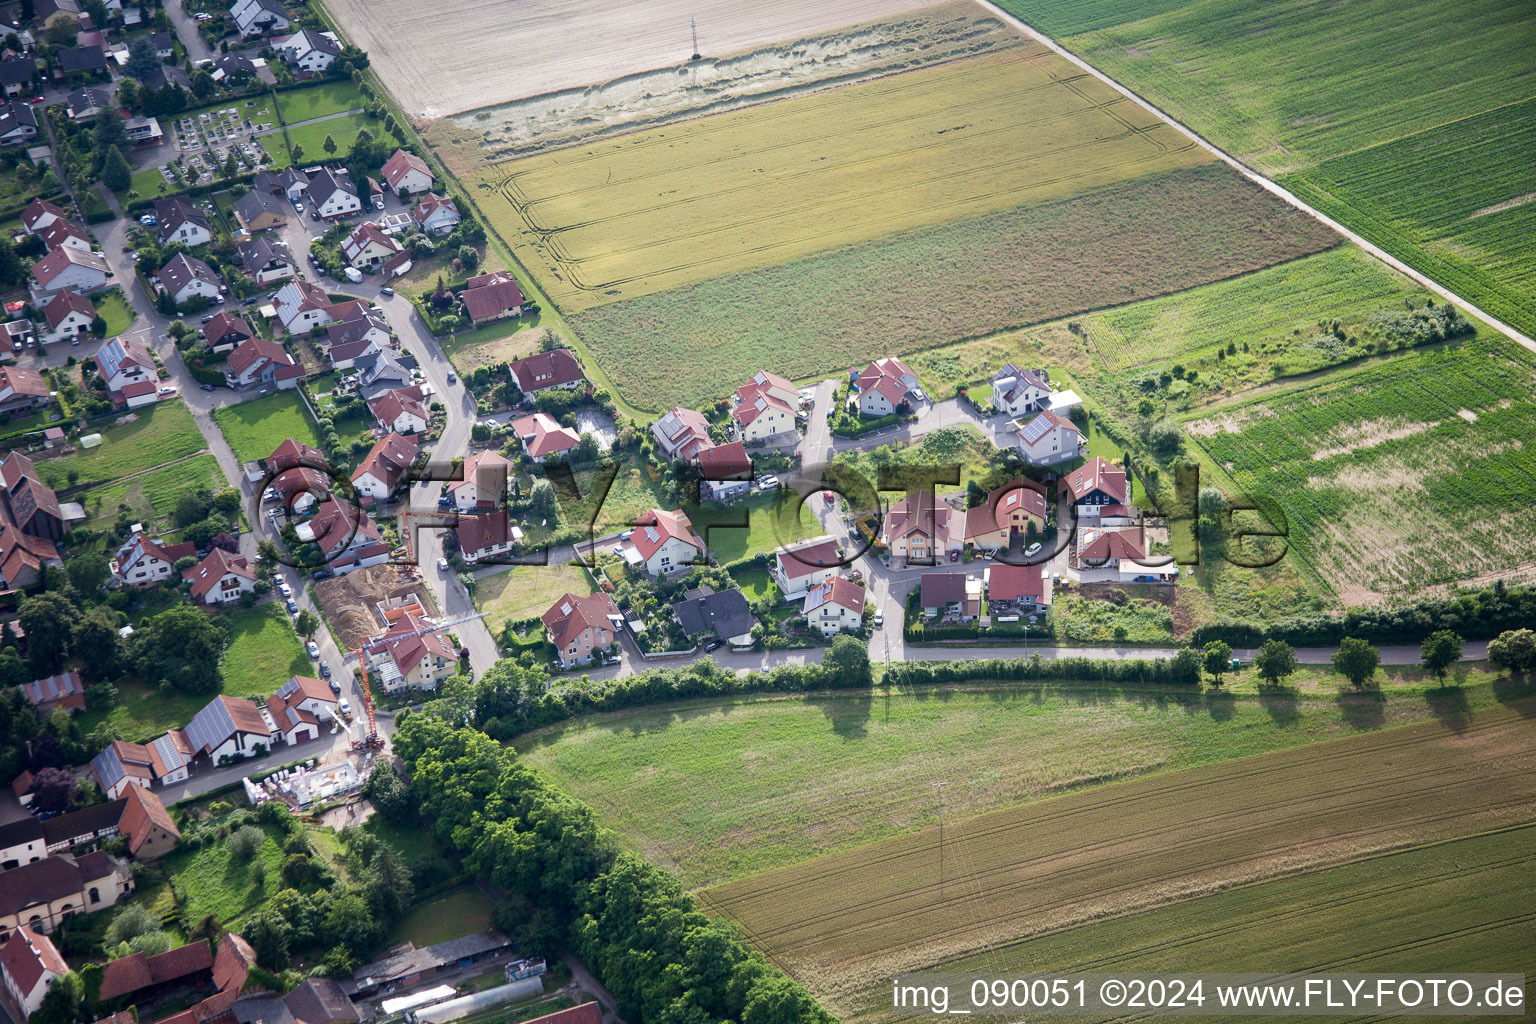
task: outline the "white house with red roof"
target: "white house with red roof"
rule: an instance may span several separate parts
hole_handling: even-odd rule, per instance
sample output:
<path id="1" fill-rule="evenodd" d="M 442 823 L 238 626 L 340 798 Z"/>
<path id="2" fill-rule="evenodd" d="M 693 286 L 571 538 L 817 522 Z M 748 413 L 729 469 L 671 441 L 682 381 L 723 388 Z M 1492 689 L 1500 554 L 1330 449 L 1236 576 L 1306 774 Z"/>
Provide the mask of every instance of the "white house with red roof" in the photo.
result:
<path id="1" fill-rule="evenodd" d="M 380 564 L 388 559 L 390 550 L 377 526 L 366 512 L 333 495 L 318 505 L 310 519 L 296 525 L 295 531 L 301 542 L 318 544 L 328 568 L 339 574 Z"/>
<path id="2" fill-rule="evenodd" d="M 209 264 L 202 260 L 183 253 L 177 253 L 155 274 L 155 281 L 160 290 L 171 297 L 178 305 L 196 298 L 203 298 L 211 301 L 217 299 L 222 293 L 222 281 Z"/>
<path id="3" fill-rule="evenodd" d="M 365 221 L 357 226 L 354 230 L 341 244 L 341 253 L 351 266 L 360 269 L 371 269 L 392 258 L 403 250 L 401 245 L 374 223 Z"/>
<path id="4" fill-rule="evenodd" d="M 31 289 L 34 305 L 42 306 L 59 291 L 68 290 L 89 294 L 105 288 L 110 274 L 110 269 L 104 258 L 96 256 L 94 252 L 78 249 L 72 246 L 59 246 L 35 262 L 31 274 L 32 284 Z"/>
<path id="5" fill-rule="evenodd" d="M 753 470 L 752 462 L 740 440 L 702 450 L 696 459 L 701 474 L 700 485 L 701 497 L 720 502 L 731 502 L 744 497 L 750 492 Z"/>
<path id="6" fill-rule="evenodd" d="M 279 688 L 274 696 L 281 699 L 286 703 L 309 713 L 322 720 L 333 718 L 337 707 L 338 698 L 323 679 L 301 676 L 294 676 Z"/>
<path id="7" fill-rule="evenodd" d="M 398 148 L 383 165 L 381 173 L 386 184 L 398 196 L 428 191 L 436 180 L 424 160 L 406 150 Z"/>
<path id="8" fill-rule="evenodd" d="M 675 407 L 650 425 L 650 431 L 663 455 L 674 461 L 689 461 L 695 459 L 703 450 L 713 447 L 706 418 L 697 410 Z"/>
<path id="9" fill-rule="evenodd" d="M 520 315 L 525 301 L 519 286 L 510 274 L 500 272 L 471 279 L 459 296 L 467 316 L 477 325 L 507 317 Z"/>
<path id="10" fill-rule="evenodd" d="M 383 391 L 368 400 L 367 404 L 377 423 L 382 429 L 399 433 L 423 433 L 431 422 L 425 391 L 418 384 L 410 387 Z"/>
<path id="11" fill-rule="evenodd" d="M 903 558 L 909 561 L 925 561 L 951 556 L 956 557 L 963 550 L 966 515 L 927 491 L 920 491 L 912 496 L 904 496 L 891 506 L 882 526 L 881 539 L 893 558 Z"/>
<path id="12" fill-rule="evenodd" d="M 460 517 L 455 525 L 454 530 L 464 561 L 471 564 L 508 554 L 522 536 L 522 531 L 510 523 L 509 515 L 505 509 L 498 509 L 487 514 Z"/>
<path id="13" fill-rule="evenodd" d="M 507 482 L 512 473 L 513 464 L 497 452 L 483 451 L 470 456 L 461 463 L 462 479 L 448 484 L 448 493 L 456 510 L 464 512 L 490 508 L 500 502 L 507 489 Z"/>
<path id="14" fill-rule="evenodd" d="M 150 586 L 165 581 L 175 575 L 175 563 L 184 557 L 195 555 L 195 545 L 189 542 L 173 545 L 165 545 L 157 538 L 151 538 L 140 528 L 133 531 L 131 535 L 120 547 L 110 565 L 112 585 Z"/>
<path id="15" fill-rule="evenodd" d="M 989 613 L 994 617 L 1004 617 L 1009 614 L 1035 614 L 1049 606 L 1052 599 L 1052 585 L 1050 577 L 1041 564 L 1012 564 L 994 561 L 983 570 L 983 583 L 989 604 Z"/>
<path id="16" fill-rule="evenodd" d="M 376 502 L 388 500 L 404 480 L 419 451 L 419 446 L 415 438 L 392 432 L 376 442 L 351 476 L 351 482 L 361 495 Z"/>
<path id="17" fill-rule="evenodd" d="M 1061 489 L 1069 495 L 1080 520 L 1098 520 L 1105 508 L 1126 506 L 1129 495 L 1127 475 L 1124 469 L 1100 457 L 1095 457 L 1062 478 Z"/>
<path id="18" fill-rule="evenodd" d="M 46 251 L 51 251 L 56 248 L 67 245 L 86 252 L 94 252 L 96 247 L 84 225 L 68 219 L 58 219 L 50 223 L 40 234 Z"/>
<path id="19" fill-rule="evenodd" d="M 771 573 L 785 601 L 800 601 L 810 589 L 834 577 L 842 567 L 837 541 L 829 536 L 821 536 L 776 550 Z"/>
<path id="20" fill-rule="evenodd" d="M 259 337 L 252 337 L 240 343 L 227 358 L 225 377 L 229 387 L 239 389 L 259 384 L 274 385 L 280 390 L 295 389 L 305 374 L 303 367 L 282 344 Z"/>
<path id="21" fill-rule="evenodd" d="M 422 196 L 412 213 L 412 219 L 423 231 L 438 236 L 450 233 L 461 221 L 461 217 L 453 198 L 429 193 Z"/>
<path id="22" fill-rule="evenodd" d="M 731 416 L 743 441 L 756 441 L 770 439 L 796 430 L 796 413 L 798 409 L 798 392 L 783 378 L 760 371 L 748 385 L 738 388 L 734 395 Z"/>
<path id="23" fill-rule="evenodd" d="M 1045 466 L 1082 457 L 1086 449 L 1086 443 L 1078 427 L 1068 418 L 1046 407 L 1017 429 L 1017 448 L 1024 460 L 1032 465 Z"/>
<path id="24" fill-rule="evenodd" d="M 591 663 L 613 646 L 622 623 L 622 615 L 610 595 L 600 592 L 585 596 L 566 593 L 556 600 L 542 617 L 547 639 L 554 645 L 562 668 Z"/>
<path id="25" fill-rule="evenodd" d="M 0 949 L 0 975 L 12 1005 L 21 1010 L 24 1018 L 36 1012 L 53 983 L 67 975 L 70 969 L 47 935 L 28 928 L 17 928 Z"/>
<path id="26" fill-rule="evenodd" d="M 688 569 L 694 564 L 707 559 L 707 548 L 695 530 L 689 518 L 681 509 L 670 511 L 651 509 L 637 519 L 625 557 L 655 577 Z"/>
<path id="27" fill-rule="evenodd" d="M 151 403 L 157 399 L 158 374 L 156 366 L 146 346 L 140 341 L 119 337 L 110 339 L 99 348 L 94 358 L 97 371 L 107 386 L 109 394 L 114 404 L 134 408 Z"/>
<path id="28" fill-rule="evenodd" d="M 327 325 L 337 319 L 332 313 L 332 303 L 324 289 L 311 282 L 300 280 L 293 280 L 284 285 L 272 299 L 279 320 L 288 331 L 295 334 L 308 332 L 314 328 Z"/>
<path id="29" fill-rule="evenodd" d="M 388 630 L 370 639 L 364 650 L 371 672 L 375 674 L 385 692 L 393 693 L 403 689 L 434 689 L 457 671 L 457 655 L 444 633 L 429 620 L 410 611 L 398 617 Z"/>
<path id="30" fill-rule="evenodd" d="M 561 347 L 545 352 L 540 352 L 509 363 L 509 369 L 527 401 L 541 392 L 553 389 L 575 390 L 585 382 L 582 366 L 570 350 Z"/>
<path id="31" fill-rule="evenodd" d="M 26 233 L 40 235 L 56 220 L 67 220 L 68 216 L 61 207 L 42 199 L 34 199 L 22 213 L 22 224 Z"/>
<path id="32" fill-rule="evenodd" d="M 0 368 L 0 414 L 8 414 L 19 410 L 44 406 L 54 399 L 49 382 L 38 371 L 27 367 L 8 366 Z"/>
<path id="33" fill-rule="evenodd" d="M 903 404 L 910 406 L 919 385 L 917 375 L 900 360 L 893 357 L 886 357 L 871 362 L 855 381 L 858 391 L 858 407 L 861 415 L 878 416 L 894 415 Z"/>
<path id="34" fill-rule="evenodd" d="M 39 336 L 44 345 L 71 339 L 84 338 L 97 315 L 93 302 L 76 292 L 66 290 L 58 293 L 47 303 L 43 310 L 48 329 Z"/>
<path id="35" fill-rule="evenodd" d="M 277 726 L 264 707 L 260 707 L 251 700 L 220 695 L 194 715 L 184 731 L 192 756 L 201 756 L 218 765 L 223 759 L 238 760 L 257 755 L 257 747 L 269 748 Z"/>
<path id="36" fill-rule="evenodd" d="M 862 625 L 865 600 L 865 587 L 842 577 L 834 576 L 808 589 L 801 609 L 809 627 L 815 629 L 825 637 L 831 637 L 843 631 L 857 631 Z"/>
<path id="37" fill-rule="evenodd" d="M 546 413 L 537 412 L 511 421 L 509 425 L 527 453 L 535 462 L 542 463 L 548 459 L 561 457 L 575 449 L 580 442 L 580 437 L 575 430 L 562 426 Z"/>
<path id="38" fill-rule="evenodd" d="M 255 574 L 246 558 L 215 547 L 196 565 L 184 570 L 183 579 L 191 582 L 191 595 L 194 602 L 210 606 L 217 606 L 239 600 L 242 595 L 254 590 Z"/>

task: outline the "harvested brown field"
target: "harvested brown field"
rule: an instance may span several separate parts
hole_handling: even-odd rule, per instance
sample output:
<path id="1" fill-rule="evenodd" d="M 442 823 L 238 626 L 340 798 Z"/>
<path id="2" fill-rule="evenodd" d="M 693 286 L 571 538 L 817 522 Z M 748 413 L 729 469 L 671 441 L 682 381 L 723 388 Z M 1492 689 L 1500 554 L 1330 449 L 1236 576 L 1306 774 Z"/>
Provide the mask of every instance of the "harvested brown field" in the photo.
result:
<path id="1" fill-rule="evenodd" d="M 746 5 L 733 0 L 652 0 L 646 3 L 596 4 L 570 0 L 530 0 L 520 3 L 495 3 L 488 0 L 444 0 L 426 5 L 412 0 L 327 0 L 327 8 L 351 41 L 369 53 L 371 65 L 411 117 L 429 119 L 528 96 L 597 83 L 656 68 L 682 67 L 693 54 L 689 19 L 697 23 L 698 51 L 713 57 L 927 6 L 924 0 L 774 0 Z"/>
<path id="2" fill-rule="evenodd" d="M 868 359 L 873 338 L 881 351 L 910 352 L 1225 279 L 1333 246 L 1340 238 L 1311 218 L 1286 206 L 1220 163 L 1127 181 L 1069 198 L 1027 205 L 836 249 L 796 261 L 595 308 L 569 319 L 627 401 L 654 410 L 715 400 L 763 365 L 796 381 L 839 371 Z"/>
<path id="3" fill-rule="evenodd" d="M 931 965 L 1038 933 L 1208 893 L 1256 879 L 1296 873 L 1378 852 L 1536 819 L 1536 743 L 1531 733 L 1536 697 L 1472 715 L 1391 729 L 1117 784 L 950 823 L 945 830 L 941 869 L 938 830 L 930 828 L 704 891 L 704 905 L 742 924 L 754 942 L 840 1015 L 858 1008 L 860 990 L 896 972 Z M 1366 712 L 1372 697 L 1350 695 Z"/>
<path id="4" fill-rule="evenodd" d="M 1022 39 L 1002 22 L 968 2 L 951 2 L 895 17 L 759 47 L 736 54 L 634 73 L 597 85 L 553 91 L 471 110 L 435 121 L 428 130 L 427 139 L 444 161 L 459 174 L 469 174 L 483 165 L 641 128 L 652 128 L 690 117 L 719 113 L 749 104 L 780 100 L 883 75 L 1017 45 Z"/>
<path id="5" fill-rule="evenodd" d="M 1037 42 L 1023 42 L 1005 49 L 825 91 L 587 143 L 498 164 L 466 180 L 483 214 L 561 309 L 574 311 L 801 258 L 816 252 L 1089 190 L 1158 172 L 1213 162 L 1207 151 Z"/>
<path id="6" fill-rule="evenodd" d="M 315 594 L 338 645 L 347 650 L 357 647 L 368 637 L 382 631 L 383 627 L 374 610 L 375 604 L 387 598 L 411 594 L 418 596 L 431 616 L 437 615 L 435 601 L 419 575 L 407 567 L 386 563 L 314 583 Z"/>

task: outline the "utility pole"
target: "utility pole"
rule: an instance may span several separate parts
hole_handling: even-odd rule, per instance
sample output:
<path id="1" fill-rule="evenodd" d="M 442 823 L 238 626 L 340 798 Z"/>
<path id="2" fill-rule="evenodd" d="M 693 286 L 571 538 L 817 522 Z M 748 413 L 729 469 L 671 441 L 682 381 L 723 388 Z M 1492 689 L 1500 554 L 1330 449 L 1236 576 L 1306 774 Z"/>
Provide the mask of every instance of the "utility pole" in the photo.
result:
<path id="1" fill-rule="evenodd" d="M 939 870 L 941 884 L 944 880 L 943 854 L 944 832 L 944 823 L 942 793 L 942 788 L 948 783 L 942 781 L 929 784 L 937 791 L 939 814 Z"/>
<path id="2" fill-rule="evenodd" d="M 690 24 L 692 40 L 691 60 L 698 61 L 701 57 L 698 45 L 697 36 L 696 19 L 691 14 L 690 19 Z"/>

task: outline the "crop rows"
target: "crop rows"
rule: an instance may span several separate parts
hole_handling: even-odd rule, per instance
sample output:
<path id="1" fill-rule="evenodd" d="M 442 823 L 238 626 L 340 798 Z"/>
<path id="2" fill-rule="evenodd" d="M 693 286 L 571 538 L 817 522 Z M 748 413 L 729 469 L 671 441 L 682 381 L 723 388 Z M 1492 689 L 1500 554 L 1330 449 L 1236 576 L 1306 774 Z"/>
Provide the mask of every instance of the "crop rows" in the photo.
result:
<path id="1" fill-rule="evenodd" d="M 1529 453 L 1536 440 L 1536 404 L 1530 355 L 1501 340 L 1483 338 L 1450 350 L 1406 357 L 1378 367 L 1328 380 L 1241 407 L 1242 423 L 1234 429 L 1192 430 L 1208 456 L 1230 472 L 1242 490 L 1276 500 L 1287 515 L 1291 545 L 1339 592 L 1393 593 L 1530 563 L 1536 556 L 1536 479 Z M 1231 408 L 1214 415 L 1230 418 Z"/>
<path id="2" fill-rule="evenodd" d="M 805 256 L 818 251 L 1031 202 L 1067 195 L 1149 173 L 1210 162 L 1207 154 L 1115 91 L 1035 43 L 863 83 L 573 147 L 499 165 L 480 175 L 482 210 L 529 266 L 543 267 L 547 294 L 566 309 L 575 310 Z"/>
<path id="3" fill-rule="evenodd" d="M 1278 873 L 1311 869 L 1410 843 L 1427 842 L 1529 820 L 1536 793 L 1536 756 L 1523 715 L 1536 712 L 1528 698 L 1521 707 L 1480 711 L 1455 735 L 1436 722 L 1409 726 L 1132 781 L 950 823 L 944 831 L 942 871 L 937 829 L 894 838 L 709 890 L 702 895 L 706 905 L 742 924 L 754 942 L 806 984 L 836 1012 L 856 1006 L 861 987 L 898 972 L 953 959 L 979 949 L 1108 915 L 1138 910 Z"/>

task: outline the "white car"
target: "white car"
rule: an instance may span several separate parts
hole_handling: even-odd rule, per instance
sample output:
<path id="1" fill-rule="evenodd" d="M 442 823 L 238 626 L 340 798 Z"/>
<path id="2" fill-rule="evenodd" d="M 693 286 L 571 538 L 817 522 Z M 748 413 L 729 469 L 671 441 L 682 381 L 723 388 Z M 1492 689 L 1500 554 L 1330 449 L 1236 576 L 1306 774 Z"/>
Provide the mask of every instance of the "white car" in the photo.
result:
<path id="1" fill-rule="evenodd" d="M 344 718 L 349 719 L 352 717 L 352 709 L 350 703 L 347 698 L 342 698 L 338 703 L 338 709 L 340 713 Z"/>
<path id="2" fill-rule="evenodd" d="M 1027 558 L 1028 557 L 1035 555 L 1041 550 L 1042 544 L 1038 542 L 1029 546 L 1024 552 Z"/>
<path id="3" fill-rule="evenodd" d="M 437 561 L 437 567 L 440 572 L 446 572 L 449 568 L 449 561 L 444 557 L 440 557 Z"/>
<path id="4" fill-rule="evenodd" d="M 873 624 L 875 628 L 879 628 L 883 626 L 884 618 L 883 612 L 876 611 L 873 620 Z"/>
<path id="5" fill-rule="evenodd" d="M 279 579 L 277 586 L 279 593 L 286 598 L 292 596 L 292 589 L 286 580 Z"/>
<path id="6" fill-rule="evenodd" d="M 171 396 L 176 394 L 176 388 L 172 386 L 164 386 L 159 389 L 159 394 L 162 396 Z"/>
<path id="7" fill-rule="evenodd" d="M 311 640 L 306 643 L 306 651 L 311 658 L 319 658 L 319 649 L 316 643 Z"/>
<path id="8" fill-rule="evenodd" d="M 296 199 L 293 203 L 296 212 L 301 214 L 304 213 L 305 209 L 303 202 Z"/>
<path id="9" fill-rule="evenodd" d="M 911 393 L 918 402 L 925 402 L 927 399 L 922 389 L 918 388 L 914 388 Z"/>

